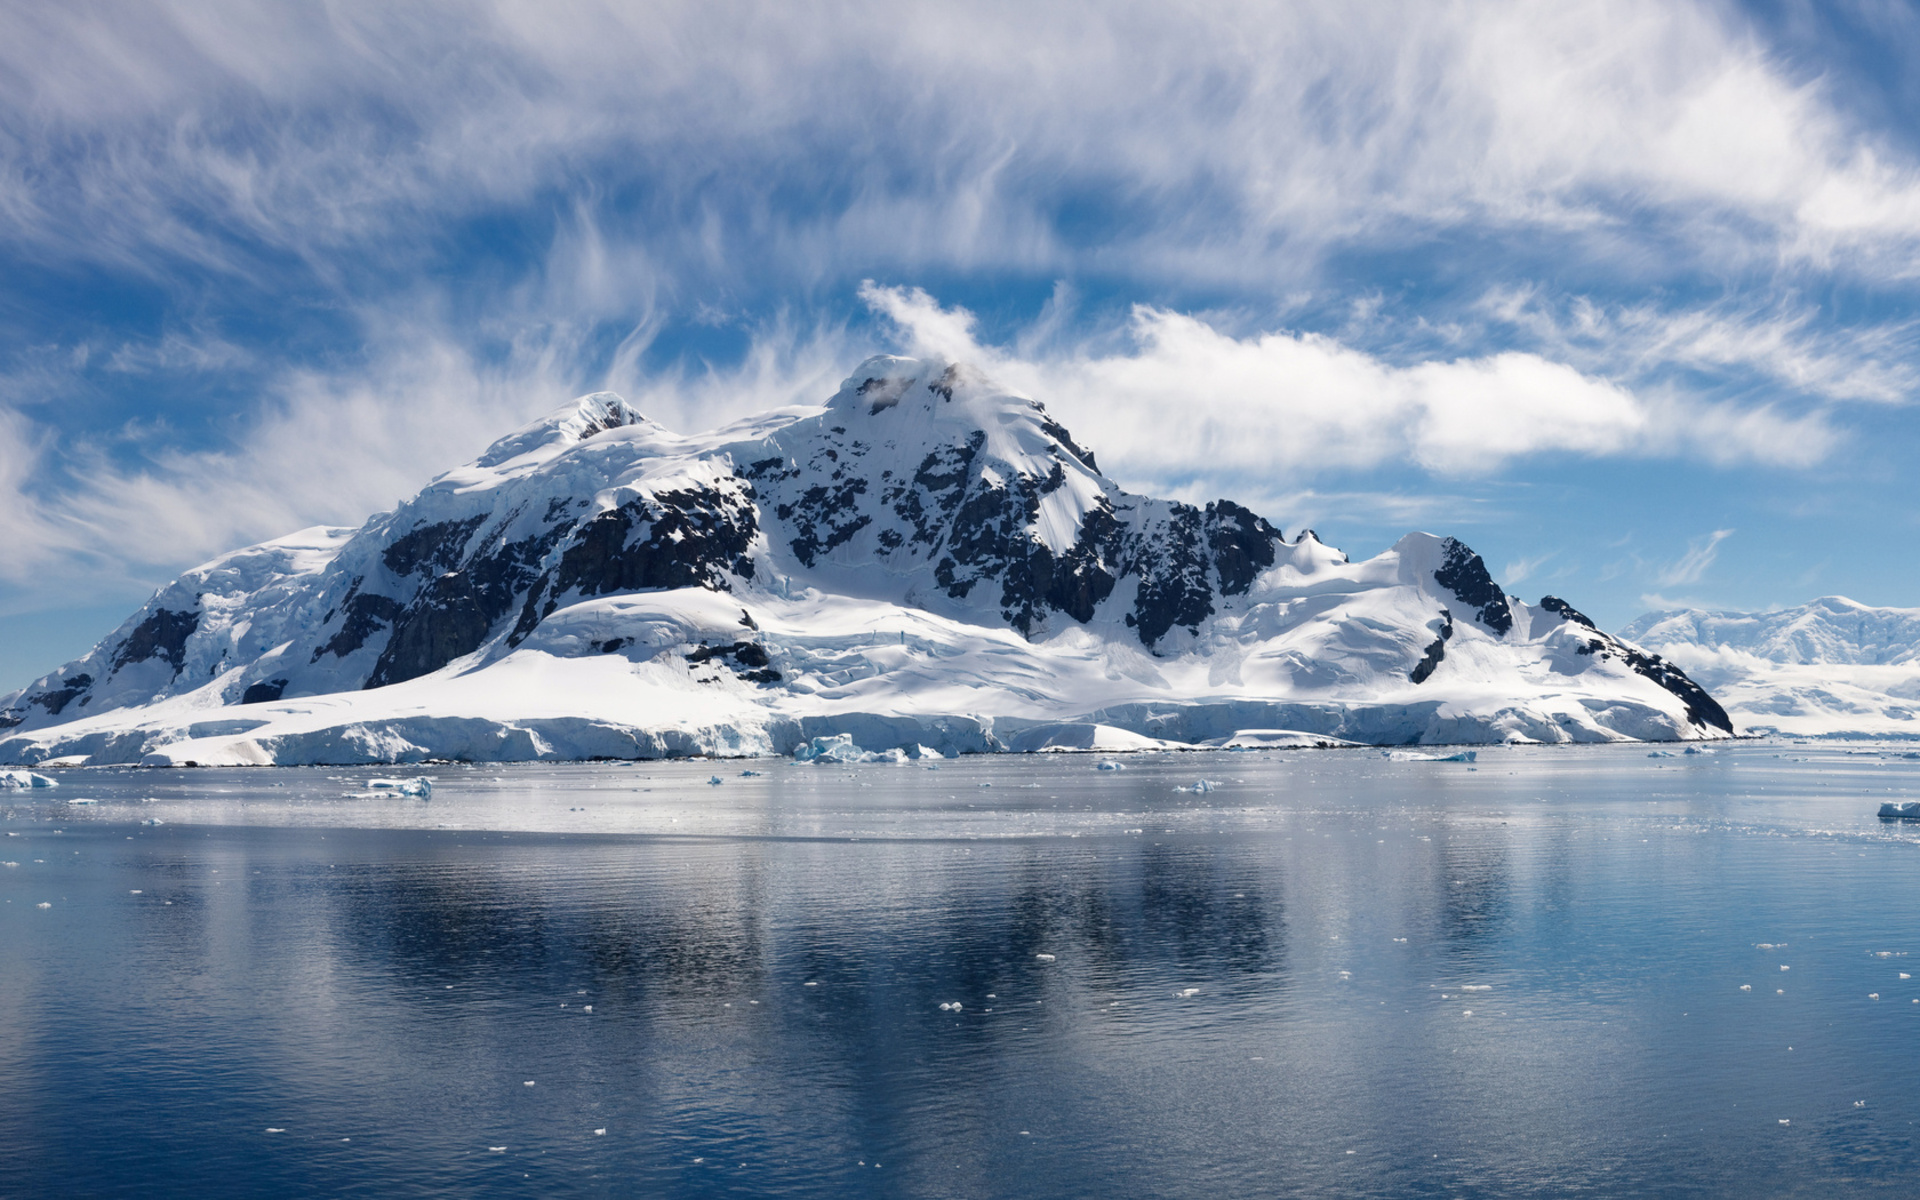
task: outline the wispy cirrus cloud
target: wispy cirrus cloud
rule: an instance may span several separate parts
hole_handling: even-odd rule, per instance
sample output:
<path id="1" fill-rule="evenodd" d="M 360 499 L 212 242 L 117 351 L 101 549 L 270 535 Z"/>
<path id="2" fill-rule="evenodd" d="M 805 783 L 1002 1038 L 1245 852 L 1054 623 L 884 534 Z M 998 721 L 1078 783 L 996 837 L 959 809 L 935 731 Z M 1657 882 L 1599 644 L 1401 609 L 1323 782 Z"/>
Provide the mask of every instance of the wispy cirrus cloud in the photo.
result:
<path id="1" fill-rule="evenodd" d="M 1687 552 L 1678 559 L 1659 570 L 1657 577 L 1659 584 L 1664 587 L 1684 586 L 1698 583 L 1716 560 L 1720 544 L 1736 531 L 1731 529 L 1716 529 L 1706 536 L 1689 541 Z"/>

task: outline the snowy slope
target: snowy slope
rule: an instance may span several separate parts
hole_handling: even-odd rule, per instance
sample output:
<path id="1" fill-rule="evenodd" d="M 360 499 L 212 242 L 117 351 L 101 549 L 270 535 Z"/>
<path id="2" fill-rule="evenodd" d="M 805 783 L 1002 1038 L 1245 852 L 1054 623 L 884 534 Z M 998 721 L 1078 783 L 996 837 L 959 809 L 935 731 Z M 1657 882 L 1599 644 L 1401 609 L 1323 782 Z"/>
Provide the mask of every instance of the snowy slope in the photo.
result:
<path id="1" fill-rule="evenodd" d="M 1721 698 L 1741 728 L 1804 735 L 1920 736 L 1920 609 L 1872 607 L 1841 597 L 1823 597 L 1803 606 L 1769 612 L 1668 611 L 1645 614 L 1630 625 L 1622 635 L 1662 652 Z"/>
<path id="2" fill-rule="evenodd" d="M 1045 409 L 957 364 L 879 357 L 866 362 L 823 407 L 780 410 L 693 437 L 660 428 L 611 394 L 590 395 L 515 433 L 358 530 L 312 529 L 222 557 L 173 582 L 88 655 L 0 702 L 0 762 L 86 755 L 93 761 L 321 762 L 787 752 L 800 739 L 848 731 L 865 745 L 962 751 L 1119 744 L 1141 737 L 1191 743 L 1267 728 L 1374 743 L 1718 737 L 1729 727 L 1716 703 L 1671 666 L 1601 632 L 1560 600 L 1529 606 L 1500 592 L 1476 554 L 1452 539 L 1410 533 L 1384 555 L 1356 564 L 1305 532 L 1291 542 L 1259 516 L 1225 499 L 1200 507 L 1126 493 Z"/>

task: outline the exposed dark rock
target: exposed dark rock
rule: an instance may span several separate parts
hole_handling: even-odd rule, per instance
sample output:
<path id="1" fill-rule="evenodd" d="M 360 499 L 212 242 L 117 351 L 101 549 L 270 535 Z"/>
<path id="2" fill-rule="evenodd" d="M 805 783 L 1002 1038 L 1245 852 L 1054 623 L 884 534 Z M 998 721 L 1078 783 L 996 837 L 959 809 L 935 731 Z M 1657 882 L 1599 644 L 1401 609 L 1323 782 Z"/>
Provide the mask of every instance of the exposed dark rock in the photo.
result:
<path id="1" fill-rule="evenodd" d="M 162 608 L 156 610 L 137 626 L 115 654 L 111 671 L 116 673 L 127 665 L 162 656 L 178 674 L 184 662 L 186 641 L 198 627 L 200 612 L 175 612 Z"/>
<path id="2" fill-rule="evenodd" d="M 595 651 L 604 654 L 620 652 L 634 640 L 623 636 L 610 639 L 590 642 Z"/>
<path id="3" fill-rule="evenodd" d="M 1272 566 L 1276 560 L 1275 544 L 1285 542 L 1281 531 L 1248 509 L 1225 499 L 1208 504 L 1205 513 L 1206 538 L 1224 595 L 1244 594 L 1260 572 Z"/>
<path id="4" fill-rule="evenodd" d="M 1098 474 L 1099 468 L 1092 452 L 1084 449 L 1076 443 L 1067 429 L 1042 411 L 1041 420 L 1042 431 L 1055 440 L 1090 470 Z"/>
<path id="5" fill-rule="evenodd" d="M 253 683 L 243 692 L 240 703 L 246 705 L 276 701 L 280 699 L 289 681 L 285 677 Z"/>
<path id="6" fill-rule="evenodd" d="M 1202 511 L 1190 505 L 1175 503 L 1172 507 L 1164 537 L 1143 539 L 1131 572 L 1141 577 L 1132 619 L 1142 643 L 1151 647 L 1175 625 L 1194 629 L 1213 612 L 1212 590 L 1208 580 Z"/>
<path id="7" fill-rule="evenodd" d="M 365 686 L 379 687 L 428 674 L 479 648 L 493 628 L 533 586 L 546 556 L 567 530 L 563 525 L 534 536 L 481 549 L 460 569 L 442 573 L 425 586 L 394 622 L 394 629 Z"/>
<path id="8" fill-rule="evenodd" d="M 419 527 L 397 538 L 387 546 L 382 555 L 383 564 L 395 574 L 404 577 L 424 569 L 440 571 L 451 570 L 462 561 L 467 541 L 484 520 L 484 516 L 477 516 L 461 521 L 446 521 Z"/>
<path id="9" fill-rule="evenodd" d="M 1603 660 L 1617 656 L 1632 670 L 1662 687 L 1683 702 L 1689 721 L 1698 726 L 1717 728 L 1729 734 L 1734 732 L 1732 723 L 1724 708 L 1680 669 L 1656 654 L 1650 654 L 1601 632 L 1578 649 L 1580 654 L 1594 655 Z"/>
<path id="10" fill-rule="evenodd" d="M 1428 646 L 1421 661 L 1416 664 L 1410 673 L 1410 681 L 1416 684 L 1424 683 L 1433 673 L 1444 659 L 1446 644 L 1453 634 L 1453 625 L 1450 611 L 1442 610 L 1439 618 L 1440 623 L 1435 641 Z"/>
<path id="11" fill-rule="evenodd" d="M 400 615 L 404 607 L 398 600 L 382 595 L 357 592 L 362 581 L 356 578 L 339 610 L 344 615 L 341 626 L 328 641 L 313 651 L 310 662 L 316 662 L 327 653 L 343 658 L 360 649 L 371 635 L 389 627 Z"/>
<path id="12" fill-rule="evenodd" d="M 92 675 L 82 673 L 62 680 L 59 687 L 29 698 L 28 703 L 42 707 L 51 715 L 57 715 L 71 702 L 82 695 L 93 683 Z"/>
<path id="13" fill-rule="evenodd" d="M 693 666 L 718 659 L 731 661 L 737 679 L 758 684 L 781 683 L 783 676 L 777 671 L 770 669 L 771 660 L 764 647 L 756 643 L 743 641 L 723 646 L 703 646 L 685 656 L 687 662 Z M 743 671 L 737 668 L 749 668 Z"/>
<path id="14" fill-rule="evenodd" d="M 747 553 L 758 530 L 757 511 L 751 498 L 751 486 L 740 480 L 737 489 L 674 490 L 632 499 L 617 508 L 606 510 L 571 531 L 571 540 L 555 568 L 530 586 L 508 644 L 518 645 L 570 592 L 591 595 L 697 586 L 719 591 L 729 590 L 728 574 L 751 580 L 756 568 Z M 549 544 L 567 532 L 561 529 L 548 534 Z"/>
<path id="15" fill-rule="evenodd" d="M 1493 580 L 1480 556 L 1456 539 L 1446 538 L 1443 543 L 1444 563 L 1434 574 L 1435 580 L 1473 610 L 1480 623 L 1502 636 L 1511 630 L 1513 622 L 1511 610 L 1504 593 Z"/>
<path id="16" fill-rule="evenodd" d="M 1562 599 L 1549 595 L 1542 598 L 1539 605 L 1542 609 L 1555 613 L 1563 618 L 1596 630 L 1598 629 L 1593 621 Z"/>
<path id="17" fill-rule="evenodd" d="M 871 523 L 872 517 L 858 511 L 858 497 L 866 493 L 869 483 L 863 478 L 853 478 L 832 486 L 816 485 L 807 489 L 795 502 L 778 506 L 776 513 L 784 521 L 791 520 L 803 531 L 791 541 L 790 548 L 805 566 L 812 568 L 818 555 L 828 552 L 850 540 L 861 529 Z"/>
<path id="18" fill-rule="evenodd" d="M 893 484 L 882 491 L 881 500 L 891 508 L 894 514 L 914 529 L 909 541 L 937 550 L 943 543 L 948 527 L 964 498 L 973 463 L 986 440 L 984 432 L 974 431 L 965 442 L 929 452 L 920 463 L 910 484 Z"/>

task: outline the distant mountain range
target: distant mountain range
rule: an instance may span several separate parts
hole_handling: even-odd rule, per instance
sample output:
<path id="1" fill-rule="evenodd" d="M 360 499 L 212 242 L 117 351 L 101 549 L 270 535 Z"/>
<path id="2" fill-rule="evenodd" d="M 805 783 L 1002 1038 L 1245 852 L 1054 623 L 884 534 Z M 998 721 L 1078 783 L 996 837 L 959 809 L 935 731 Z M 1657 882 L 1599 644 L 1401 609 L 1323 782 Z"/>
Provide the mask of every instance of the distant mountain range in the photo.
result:
<path id="1" fill-rule="evenodd" d="M 1659 652 L 1710 690 L 1725 704 L 1741 732 L 1775 732 L 1804 736 L 1920 737 L 1920 609 L 1872 607 L 1841 597 L 1824 597 L 1802 606 L 1767 612 L 1683 610 L 1648 613 L 1631 623 L 1622 635 Z"/>
<path id="2" fill-rule="evenodd" d="M 1195 744 L 1547 742 L 1724 737 L 1732 726 L 1718 703 L 1674 665 L 1608 634 L 1553 596 L 1531 606 L 1503 593 L 1472 549 L 1422 532 L 1359 564 L 1304 531 L 1294 538 L 1232 500 L 1198 506 L 1126 493 L 1043 407 L 956 363 L 877 356 L 863 364 L 824 406 L 783 409 L 693 437 L 664 430 L 609 393 L 588 396 L 516 432 L 359 529 L 315 528 L 223 556 L 171 582 L 90 654 L 0 700 L 0 762 L 296 763 L 783 753 L 812 738 L 845 733 L 870 750 L 928 753 Z"/>

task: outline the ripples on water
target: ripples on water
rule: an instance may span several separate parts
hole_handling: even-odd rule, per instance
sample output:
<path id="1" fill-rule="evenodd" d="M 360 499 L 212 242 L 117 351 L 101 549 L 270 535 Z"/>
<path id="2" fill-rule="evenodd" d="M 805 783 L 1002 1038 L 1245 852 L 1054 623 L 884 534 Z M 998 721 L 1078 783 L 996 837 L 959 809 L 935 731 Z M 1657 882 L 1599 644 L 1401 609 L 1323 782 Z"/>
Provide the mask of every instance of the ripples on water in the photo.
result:
<path id="1" fill-rule="evenodd" d="M 1631 748 L 1490 750 L 1466 765 L 1390 762 L 1361 751 L 1156 756 L 1107 772 L 1083 755 L 838 768 L 708 763 L 432 768 L 433 798 L 350 799 L 375 772 L 335 769 L 65 772 L 56 792 L 1 796 L 0 1015 L 0 1195 L 744 1195 L 1006 1196 L 1911 1194 L 1920 1164 L 1920 1002 L 1916 829 L 1877 821 L 1878 802 L 1920 796 L 1920 764 L 1891 751 L 1746 744 L 1706 756 L 1654 760 Z"/>

